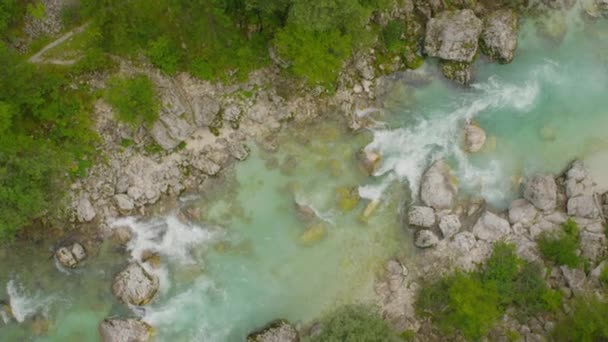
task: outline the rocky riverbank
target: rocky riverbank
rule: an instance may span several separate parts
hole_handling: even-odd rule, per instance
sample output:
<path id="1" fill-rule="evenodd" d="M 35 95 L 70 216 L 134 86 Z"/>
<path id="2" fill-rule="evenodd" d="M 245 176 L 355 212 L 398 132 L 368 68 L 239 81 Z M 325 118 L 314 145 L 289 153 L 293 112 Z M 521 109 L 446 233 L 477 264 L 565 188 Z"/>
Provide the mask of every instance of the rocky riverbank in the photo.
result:
<path id="1" fill-rule="evenodd" d="M 387 264 L 384 279 L 377 283 L 376 288 L 382 313 L 398 330 L 412 330 L 425 336 L 434 336 L 428 321 L 420 320 L 416 315 L 413 305 L 415 296 L 421 284 L 456 270 L 472 271 L 485 261 L 497 241 L 505 241 L 513 244 L 519 257 L 530 262 L 544 263 L 539 252 L 538 239 L 545 234 L 558 234 L 562 225 L 571 218 L 580 228 L 580 248 L 578 252 L 588 263 L 587 271 L 563 266 L 548 267 L 547 280 L 551 287 L 562 292 L 567 299 L 595 292 L 601 288 L 598 278 L 604 266 L 608 248 L 604 228 L 606 223 L 605 216 L 608 211 L 608 194 L 600 194 L 582 161 L 574 161 L 562 175 L 537 174 L 526 179 L 522 185 L 521 198 L 514 200 L 507 211 L 497 211 L 486 205 L 482 199 L 455 197 L 456 189 L 445 163 L 440 160 L 433 164 L 425 174 L 420 191 L 420 202 L 406 209 L 406 224 L 414 235 L 416 245 L 425 250 L 414 260 L 390 260 Z M 538 341 L 551 330 L 555 323 L 538 317 L 525 324 L 518 323 L 513 319 L 506 319 L 504 331 L 511 330 L 518 331 L 525 340 Z M 563 309 L 567 312 L 569 307 L 566 300 Z"/>

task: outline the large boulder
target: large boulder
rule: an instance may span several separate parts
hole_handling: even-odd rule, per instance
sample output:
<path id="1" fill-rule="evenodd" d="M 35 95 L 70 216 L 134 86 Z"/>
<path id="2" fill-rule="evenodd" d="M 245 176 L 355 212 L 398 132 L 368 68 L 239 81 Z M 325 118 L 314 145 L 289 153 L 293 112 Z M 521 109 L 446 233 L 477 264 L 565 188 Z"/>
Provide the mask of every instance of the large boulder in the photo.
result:
<path id="1" fill-rule="evenodd" d="M 478 45 L 478 39 L 482 30 L 482 21 L 476 17 L 473 11 L 466 9 L 455 11 L 444 11 L 428 21 L 424 47 L 425 52 L 432 57 L 438 57 L 445 60 L 471 63 L 477 53 Z"/>
<path id="2" fill-rule="evenodd" d="M 104 319 L 99 326 L 99 332 L 102 342 L 146 342 L 150 340 L 151 336 L 151 328 L 147 323 L 134 319 Z"/>
<path id="3" fill-rule="evenodd" d="M 513 224 L 519 223 L 526 227 L 531 226 L 535 221 L 537 219 L 538 213 L 537 209 L 528 201 L 525 199 L 518 199 L 511 202 L 509 209 L 508 215 L 510 223 Z"/>
<path id="4" fill-rule="evenodd" d="M 422 177 L 421 182 L 420 194 L 422 202 L 427 206 L 437 209 L 447 209 L 452 207 L 454 199 L 457 193 L 457 187 L 449 168 L 442 160 L 438 160 L 426 171 Z"/>
<path id="5" fill-rule="evenodd" d="M 87 195 L 83 195 L 82 197 L 78 199 L 75 206 L 76 216 L 79 222 L 89 222 L 93 220 L 96 216 L 96 212 Z"/>
<path id="6" fill-rule="evenodd" d="M 121 271 L 115 276 L 112 287 L 112 290 L 115 296 L 124 303 L 141 306 L 150 302 L 158 290 L 159 288 L 159 278 L 149 273 L 138 263 L 130 263 L 125 269 Z"/>
<path id="7" fill-rule="evenodd" d="M 568 215 L 573 216 L 580 217 L 588 219 L 596 219 L 600 218 L 601 212 L 601 208 L 597 204 L 594 196 L 590 195 L 585 195 L 581 196 L 575 197 L 569 199 L 567 203 L 567 209 Z"/>
<path id="8" fill-rule="evenodd" d="M 565 181 L 566 189 L 566 194 L 568 198 L 586 195 L 594 195 L 596 189 L 595 184 L 589 176 L 588 171 L 581 160 L 575 160 L 571 165 L 566 174 L 566 183 Z"/>
<path id="9" fill-rule="evenodd" d="M 580 241 L 581 255 L 586 258 L 590 260 L 595 261 L 599 260 L 606 256 L 607 252 L 607 248 L 606 243 L 607 239 L 605 233 L 597 233 L 582 231 L 580 234 Z"/>
<path id="10" fill-rule="evenodd" d="M 579 296 L 584 294 L 584 290 L 586 286 L 587 282 L 586 275 L 584 271 L 580 269 L 573 269 L 566 266 L 561 266 L 560 268 L 561 270 L 567 285 L 572 291 L 575 296 Z"/>
<path id="11" fill-rule="evenodd" d="M 219 102 L 215 99 L 209 96 L 205 95 L 201 95 L 193 98 L 191 102 L 192 106 L 194 121 L 198 127 L 202 127 L 211 125 L 216 116 L 220 111 L 220 106 Z"/>
<path id="12" fill-rule="evenodd" d="M 523 197 L 531 203 L 537 208 L 544 211 L 550 211 L 555 209 L 557 198 L 557 186 L 554 177 L 549 174 L 535 174 L 525 182 L 523 190 Z"/>
<path id="13" fill-rule="evenodd" d="M 435 213 L 433 208 L 421 206 L 411 206 L 408 212 L 408 221 L 409 225 L 428 228 L 432 227 L 435 223 Z"/>
<path id="14" fill-rule="evenodd" d="M 83 246 L 80 243 L 76 242 L 67 246 L 63 246 L 57 249 L 55 253 L 56 259 L 65 267 L 71 268 L 75 268 L 78 264 L 86 258 L 86 252 Z"/>
<path id="15" fill-rule="evenodd" d="M 449 214 L 451 215 L 446 215 L 441 218 L 439 222 L 439 227 L 442 233 L 444 239 L 450 238 L 454 235 L 459 231 L 461 227 L 461 223 L 459 217 L 453 214 Z"/>
<path id="16" fill-rule="evenodd" d="M 438 237 L 435 233 L 430 230 L 424 229 L 423 229 L 416 232 L 415 237 L 414 243 L 417 247 L 422 248 L 427 248 L 435 246 L 439 242 L 439 238 Z"/>
<path id="17" fill-rule="evenodd" d="M 299 335 L 296 329 L 290 324 L 285 320 L 275 320 L 264 327 L 254 332 L 250 333 L 247 337 L 247 342 L 295 342 L 299 341 Z"/>
<path id="18" fill-rule="evenodd" d="M 465 147 L 468 152 L 472 153 L 479 152 L 483 147 L 485 143 L 486 139 L 486 134 L 484 130 L 480 127 L 474 124 L 467 124 L 465 128 Z"/>
<path id="19" fill-rule="evenodd" d="M 508 221 L 491 212 L 485 211 L 480 217 L 475 224 L 473 228 L 473 233 L 478 239 L 488 241 L 496 241 L 501 239 L 511 232 L 511 228 Z"/>
<path id="20" fill-rule="evenodd" d="M 513 60 L 514 53 L 517 47 L 517 33 L 518 19 L 517 15 L 513 10 L 503 9 L 491 13 L 484 19 L 484 27 L 481 36 L 481 47 L 483 52 L 491 58 L 503 63 L 509 63 Z"/>

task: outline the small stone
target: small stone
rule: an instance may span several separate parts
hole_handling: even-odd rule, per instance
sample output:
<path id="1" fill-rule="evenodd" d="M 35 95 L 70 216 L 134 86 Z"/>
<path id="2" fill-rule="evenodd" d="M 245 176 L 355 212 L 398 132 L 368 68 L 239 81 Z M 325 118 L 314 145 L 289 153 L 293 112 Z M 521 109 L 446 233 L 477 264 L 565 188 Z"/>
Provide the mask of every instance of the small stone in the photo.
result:
<path id="1" fill-rule="evenodd" d="M 435 223 L 435 213 L 433 209 L 429 207 L 419 206 L 411 206 L 408 212 L 408 221 L 410 225 L 415 226 L 421 227 L 428 228 L 432 227 Z"/>
<path id="2" fill-rule="evenodd" d="M 128 195 L 124 194 L 119 194 L 114 196 L 114 199 L 116 204 L 121 211 L 125 212 L 129 212 L 134 209 L 134 205 L 133 201 Z"/>
<path id="3" fill-rule="evenodd" d="M 299 240 L 302 244 L 310 246 L 318 242 L 324 238 L 326 234 L 326 230 L 323 224 L 316 224 L 309 227 L 300 235 Z"/>
<path id="4" fill-rule="evenodd" d="M 77 217 L 80 222 L 90 222 L 95 218 L 96 214 L 95 210 L 92 205 L 88 197 L 84 196 L 78 201 L 76 208 L 76 213 Z"/>
<path id="5" fill-rule="evenodd" d="M 486 139 L 486 134 L 484 130 L 480 127 L 474 124 L 468 124 L 465 128 L 465 147 L 468 152 L 473 153 L 481 151 L 485 143 Z"/>
<path id="6" fill-rule="evenodd" d="M 416 234 L 415 241 L 415 245 L 420 248 L 429 248 L 435 246 L 439 241 L 439 239 L 436 234 L 429 230 L 422 229 L 424 230 L 419 230 Z"/>

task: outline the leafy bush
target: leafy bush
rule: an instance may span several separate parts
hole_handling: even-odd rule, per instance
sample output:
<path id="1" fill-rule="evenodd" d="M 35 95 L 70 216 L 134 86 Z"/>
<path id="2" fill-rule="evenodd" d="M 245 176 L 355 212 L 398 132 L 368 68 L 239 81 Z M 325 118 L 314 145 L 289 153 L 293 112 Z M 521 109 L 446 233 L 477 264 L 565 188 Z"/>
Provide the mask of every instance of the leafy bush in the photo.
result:
<path id="1" fill-rule="evenodd" d="M 97 137 L 90 129 L 91 123 L 90 115 L 92 99 L 86 88 L 74 88 L 69 74 L 63 68 L 41 67 L 20 61 L 22 57 L 15 55 L 0 42 L 0 64 L 4 66 L 0 71 L 0 239 L 12 237 L 23 226 L 27 225 L 44 213 L 51 213 L 55 210 L 71 177 L 83 175 L 90 164 Z"/>
<path id="2" fill-rule="evenodd" d="M 153 64 L 160 69 L 170 75 L 172 75 L 176 73 L 178 69 L 178 64 L 181 59 L 178 48 L 174 46 L 166 36 L 162 36 L 151 42 L 147 52 L 148 56 Z"/>
<path id="3" fill-rule="evenodd" d="M 608 303 L 599 300 L 595 297 L 581 298 L 576 300 L 573 310 L 565 317 L 561 321 L 557 323 L 551 337 L 556 341 L 604 341 L 608 340 Z"/>
<path id="4" fill-rule="evenodd" d="M 445 333 L 454 333 L 456 329 L 461 332 L 463 336 L 469 339 L 477 339 L 485 335 L 500 316 L 502 312 L 500 308 L 500 297 L 495 287 L 484 285 L 475 273 L 458 273 L 430 286 L 424 286 L 416 303 L 416 308 L 419 315 L 433 318 L 433 322 Z"/>
<path id="5" fill-rule="evenodd" d="M 384 46 L 388 51 L 394 53 L 399 52 L 404 44 L 405 43 L 401 41 L 401 37 L 404 32 L 404 27 L 402 23 L 398 20 L 391 20 L 382 30 L 381 36 L 383 40 Z"/>
<path id="6" fill-rule="evenodd" d="M 530 317 L 545 311 L 555 311 L 561 306 L 561 294 L 549 288 L 542 277 L 542 272 L 539 266 L 524 261 L 517 257 L 514 246 L 503 242 L 497 242 L 494 247 L 492 254 L 488 259 L 484 268 L 476 272 L 465 273 L 459 272 L 451 276 L 442 278 L 431 284 L 424 285 L 418 295 L 415 305 L 418 314 L 424 317 L 431 317 L 434 323 L 445 333 L 452 334 L 458 331 L 468 339 L 477 339 L 488 333 L 492 326 L 508 306 L 514 306 L 517 317 L 524 321 Z"/>
<path id="7" fill-rule="evenodd" d="M 285 58 L 291 61 L 292 64 L 290 68 L 294 75 L 306 79 L 309 85 L 321 85 L 329 88 L 335 83 L 340 72 L 344 61 L 350 54 L 351 50 L 351 37 L 342 35 L 338 30 L 333 30 L 326 32 L 316 32 L 303 29 L 297 26 L 290 26 L 278 33 L 276 38 L 276 42 L 279 53 Z"/>
<path id="8" fill-rule="evenodd" d="M 603 268 L 600 274 L 599 279 L 602 284 L 606 286 L 608 286 L 608 264 L 606 264 Z M 0 127 L 0 131 L 1 133 L 1 129 Z M 0 124 L 1 126 L 1 122 Z"/>
<path id="9" fill-rule="evenodd" d="M 135 127 L 137 127 L 143 124 L 150 125 L 158 118 L 158 104 L 155 97 L 155 91 L 153 82 L 146 75 L 138 75 L 131 78 L 115 78 L 111 80 L 106 96 L 106 98 L 113 107 L 116 112 L 118 119 Z"/>
<path id="10" fill-rule="evenodd" d="M 397 336 L 390 328 L 386 322 L 370 307 L 359 305 L 348 305 L 338 309 L 323 319 L 321 323 L 322 329 L 320 334 L 309 339 L 310 342 L 342 342 L 346 341 L 377 342 L 384 342 L 397 341 Z"/>
<path id="11" fill-rule="evenodd" d="M 577 223 L 570 219 L 562 225 L 562 230 L 557 235 L 546 233 L 541 235 L 538 241 L 539 250 L 544 258 L 553 262 L 558 265 L 565 265 L 569 267 L 578 267 L 582 262 L 581 258 L 576 254 L 579 247 L 579 229 Z"/>

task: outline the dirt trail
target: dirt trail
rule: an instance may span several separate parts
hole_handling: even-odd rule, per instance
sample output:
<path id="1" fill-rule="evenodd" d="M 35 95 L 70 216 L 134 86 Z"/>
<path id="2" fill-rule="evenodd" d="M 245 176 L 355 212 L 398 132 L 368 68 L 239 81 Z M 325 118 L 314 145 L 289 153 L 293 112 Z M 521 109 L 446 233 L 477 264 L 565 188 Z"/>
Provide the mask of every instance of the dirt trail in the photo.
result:
<path id="1" fill-rule="evenodd" d="M 88 27 L 90 23 L 86 23 L 76 28 L 69 31 L 54 41 L 47 45 L 27 60 L 31 63 L 42 63 L 60 65 L 71 65 L 77 62 L 78 59 L 63 60 L 53 59 L 45 59 L 42 57 L 46 52 L 63 43 L 69 39 L 74 35 L 82 32 Z"/>

